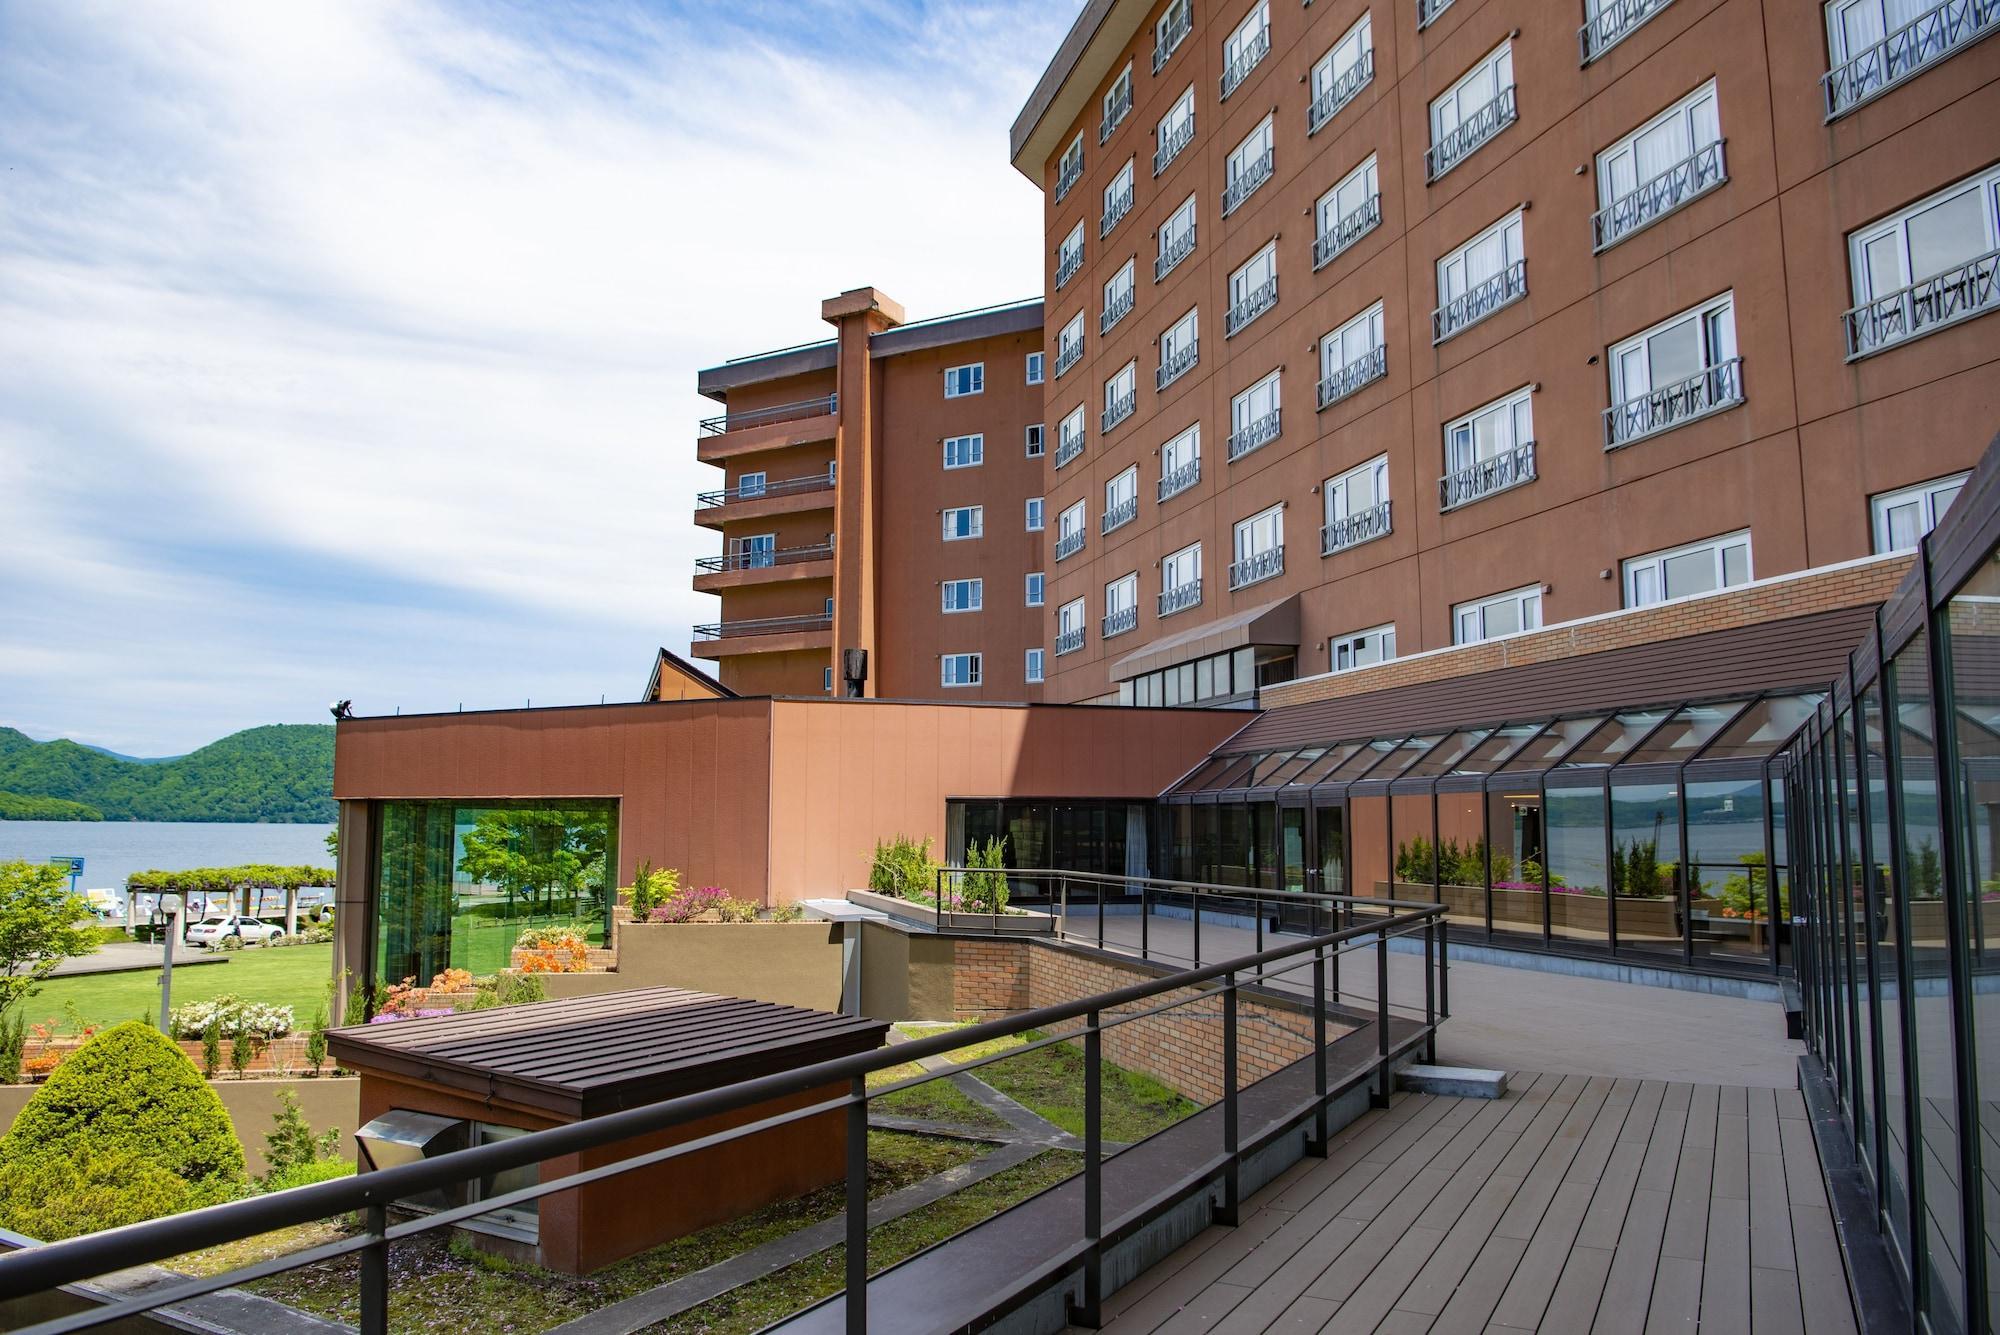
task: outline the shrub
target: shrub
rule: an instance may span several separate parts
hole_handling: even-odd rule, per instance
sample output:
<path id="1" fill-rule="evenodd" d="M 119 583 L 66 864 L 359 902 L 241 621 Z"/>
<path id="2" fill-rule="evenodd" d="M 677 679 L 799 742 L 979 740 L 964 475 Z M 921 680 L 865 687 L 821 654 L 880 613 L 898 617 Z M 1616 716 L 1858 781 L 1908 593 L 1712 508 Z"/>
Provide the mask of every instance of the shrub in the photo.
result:
<path id="1" fill-rule="evenodd" d="M 797 922 L 804 919 L 804 909 L 796 903 L 790 903 L 772 908 L 768 915 L 768 920 L 772 922 L 785 923 Z"/>
<path id="2" fill-rule="evenodd" d="M 992 837 L 982 844 L 975 844 L 967 848 L 965 871 L 959 887 L 957 908 L 970 912 L 999 914 L 1006 912 L 1009 894 L 1004 858 L 1005 837 Z"/>
<path id="3" fill-rule="evenodd" d="M 335 1157 L 321 1159 L 269 1174 L 263 1179 L 262 1188 L 267 1193 L 311 1185 L 352 1175 L 356 1171 L 354 1165 L 341 1158 Z"/>
<path id="4" fill-rule="evenodd" d="M 474 982 L 473 975 L 467 969 L 451 967 L 433 976 L 428 990 L 443 993 L 455 993 L 471 990 Z"/>
<path id="5" fill-rule="evenodd" d="M 588 943 L 585 929 L 578 926 L 528 928 L 516 941 L 516 948 L 524 953 L 519 967 L 523 973 L 583 972 L 588 968 Z"/>
<path id="6" fill-rule="evenodd" d="M 572 943 L 584 943 L 587 939 L 589 928 L 587 924 L 572 924 L 531 926 L 523 930 L 516 939 L 515 945 L 524 949 L 540 949 L 553 946 L 562 947 Z"/>
<path id="7" fill-rule="evenodd" d="M 709 914 L 721 915 L 723 905 L 729 898 L 720 887 L 707 886 L 698 888 L 684 888 L 664 903 L 655 907 L 649 917 L 649 921 L 659 923 L 679 923 L 695 921 Z"/>
<path id="8" fill-rule="evenodd" d="M 329 1159 L 340 1162 L 337 1150 L 340 1140 L 338 1127 L 316 1135 L 301 1110 L 296 1094 L 282 1089 L 278 1094 L 279 1106 L 273 1117 L 273 1126 L 265 1135 L 265 1155 L 267 1171 L 263 1180 L 268 1190 L 273 1178 Z"/>
<path id="9" fill-rule="evenodd" d="M 633 885 L 627 889 L 628 905 L 634 921 L 644 922 L 648 920 L 654 908 L 672 898 L 681 888 L 681 872 L 671 868 L 654 868 L 649 860 L 641 863 L 636 872 Z"/>
<path id="10" fill-rule="evenodd" d="M 760 907 L 755 901 L 732 897 L 725 897 L 717 903 L 716 912 L 723 923 L 751 923 L 756 921 L 760 912 Z"/>
<path id="11" fill-rule="evenodd" d="M 318 1076 L 321 1072 L 328 1054 L 328 1040 L 327 1036 L 328 1020 L 326 1009 L 322 1007 L 316 1014 L 306 1042 L 306 1057 L 314 1076 Z"/>
<path id="12" fill-rule="evenodd" d="M 220 1064 L 220 1019 L 211 1018 L 201 1031 L 203 1058 L 202 1073 L 205 1079 L 213 1079 Z"/>
<path id="13" fill-rule="evenodd" d="M 230 1059 L 230 1065 L 239 1080 L 243 1078 L 255 1055 L 250 1035 L 246 1032 L 239 1031 L 232 1040 Z"/>
<path id="14" fill-rule="evenodd" d="M 898 834 L 891 839 L 878 841 L 870 868 L 868 889 L 899 898 L 912 899 L 933 895 L 936 889 L 938 865 L 931 857 L 932 839 L 927 835 L 920 842 Z"/>
<path id="15" fill-rule="evenodd" d="M 268 1039 L 282 1037 L 291 1032 L 296 1022 L 291 1007 L 272 1006 L 251 1002 L 233 994 L 223 994 L 207 1001 L 187 1003 L 173 1008 L 169 1016 L 169 1031 L 176 1038 L 204 1038 L 212 1025 L 219 1040 L 245 1034 Z"/>
<path id="16" fill-rule="evenodd" d="M 0 1168 L 0 1225 L 38 1240 L 51 1242 L 177 1213 L 197 1203 L 188 1182 L 132 1149 L 95 1147 L 86 1143 L 70 1154 L 21 1158 Z"/>
<path id="17" fill-rule="evenodd" d="M 22 1075 L 26 1036 L 25 1018 L 17 1011 L 11 1016 L 0 1014 L 0 1084 L 12 1084 L 18 1082 Z"/>

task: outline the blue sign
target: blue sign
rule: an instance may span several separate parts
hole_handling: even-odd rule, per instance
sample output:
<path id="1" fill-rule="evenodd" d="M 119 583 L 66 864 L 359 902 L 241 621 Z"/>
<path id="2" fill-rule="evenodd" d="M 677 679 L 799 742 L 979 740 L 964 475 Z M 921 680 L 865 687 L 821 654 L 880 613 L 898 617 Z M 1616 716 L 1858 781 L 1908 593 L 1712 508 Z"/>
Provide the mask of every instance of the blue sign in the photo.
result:
<path id="1" fill-rule="evenodd" d="M 78 856 L 63 856 L 59 855 L 48 858 L 49 863 L 66 866 L 68 875 L 73 878 L 81 876 L 85 867 L 85 858 Z"/>

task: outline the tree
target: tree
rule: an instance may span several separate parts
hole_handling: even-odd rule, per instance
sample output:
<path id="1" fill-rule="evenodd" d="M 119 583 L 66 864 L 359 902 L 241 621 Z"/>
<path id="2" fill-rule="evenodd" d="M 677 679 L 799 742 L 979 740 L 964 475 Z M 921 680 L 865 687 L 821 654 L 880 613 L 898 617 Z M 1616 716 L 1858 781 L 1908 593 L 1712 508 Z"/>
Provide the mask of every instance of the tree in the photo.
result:
<path id="1" fill-rule="evenodd" d="M 89 955 L 97 948 L 94 934 L 78 924 L 90 919 L 87 901 L 68 890 L 66 870 L 56 865 L 11 861 L 0 863 L 0 1016 L 36 991 L 40 984 L 66 959 Z"/>
<path id="2" fill-rule="evenodd" d="M 528 898 L 542 913 L 554 912 L 558 901 L 567 901 L 563 911 L 574 913 L 577 899 L 605 885 L 606 826 L 600 817 L 553 808 L 505 808 L 484 810 L 463 837 L 458 870 L 474 881 L 493 885 L 512 897 Z"/>

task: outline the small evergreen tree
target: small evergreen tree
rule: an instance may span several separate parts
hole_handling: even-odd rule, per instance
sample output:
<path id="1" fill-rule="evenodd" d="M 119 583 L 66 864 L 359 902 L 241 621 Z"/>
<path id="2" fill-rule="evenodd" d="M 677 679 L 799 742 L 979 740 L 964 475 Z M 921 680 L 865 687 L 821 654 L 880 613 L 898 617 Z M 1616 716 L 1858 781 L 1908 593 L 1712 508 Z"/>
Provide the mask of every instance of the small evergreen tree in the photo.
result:
<path id="1" fill-rule="evenodd" d="M 306 1043 L 306 1056 L 314 1076 L 320 1075 L 329 1051 L 327 1038 L 328 1018 L 326 1009 L 323 1005 L 316 1013 Z"/>
<path id="2" fill-rule="evenodd" d="M 221 1029 L 219 1016 L 211 1019 L 202 1031 L 202 1046 L 203 1056 L 202 1073 L 205 1079 L 214 1079 L 221 1063 L 220 1049 Z"/>
<path id="3" fill-rule="evenodd" d="M 230 1058 L 230 1065 L 239 1080 L 243 1078 L 254 1057 L 254 1050 L 250 1033 L 240 1030 L 232 1039 Z"/>

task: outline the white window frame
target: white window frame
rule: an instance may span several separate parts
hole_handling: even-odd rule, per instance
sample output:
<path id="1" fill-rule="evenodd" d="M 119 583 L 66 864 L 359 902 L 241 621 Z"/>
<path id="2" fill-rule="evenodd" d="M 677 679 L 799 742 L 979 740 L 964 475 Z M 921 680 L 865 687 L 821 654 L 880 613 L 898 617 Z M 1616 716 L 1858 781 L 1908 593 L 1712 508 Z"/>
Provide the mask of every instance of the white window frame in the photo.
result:
<path id="1" fill-rule="evenodd" d="M 941 586 L 942 613 L 953 615 L 983 611 L 983 578 L 974 577 L 942 581 Z M 954 605 L 954 592 L 958 595 Z"/>
<path id="2" fill-rule="evenodd" d="M 1954 182 L 1924 198 L 1847 234 L 1853 307 L 1859 312 L 1927 281 L 1968 266 L 1974 260 L 2000 249 L 2000 164 Z M 1965 256 L 1942 270 L 1915 274 L 1908 227 L 1913 221 L 1973 191 L 1980 196 L 1979 216 L 1984 233 Z M 1988 300 L 1979 305 L 1967 305 L 1960 313 L 1942 318 L 1932 313 L 1920 328 L 1906 318 L 1904 332 L 1890 338 L 1873 340 L 1864 347 L 1857 347 L 1850 327 L 1850 358 L 1898 345 L 1975 316 L 2000 310 L 2000 293 L 1993 293 L 1990 270 L 1994 261 L 1988 264 Z M 1900 282 L 1877 289 L 1869 263 L 1871 249 L 1884 241 L 1892 244 Z"/>
<path id="3" fill-rule="evenodd" d="M 1180 135 L 1183 125 L 1191 124 L 1195 116 L 1194 86 L 1190 83 L 1156 124 L 1155 137 L 1156 145 L 1164 146 L 1172 142 Z M 1156 150 L 1155 176 L 1159 174 L 1187 146 L 1183 144 L 1172 157 L 1158 161 Z M 1192 142 L 1191 134 L 1188 143 Z"/>
<path id="4" fill-rule="evenodd" d="M 1105 497 L 1103 514 L 1110 515 L 1126 500 L 1133 501 L 1135 508 L 1135 521 L 1138 496 L 1138 465 L 1133 463 L 1105 482 Z"/>
<path id="5" fill-rule="evenodd" d="M 1059 203 L 1082 176 L 1084 163 L 1084 136 L 1081 130 L 1058 160 L 1056 199 Z"/>
<path id="6" fill-rule="evenodd" d="M 1228 71 L 1248 52 L 1254 47 L 1260 37 L 1265 39 L 1264 53 L 1244 65 L 1235 84 L 1225 84 L 1222 96 L 1226 99 L 1269 54 L 1270 7 L 1269 0 L 1259 0 L 1225 38 L 1223 45 L 1222 60 L 1223 78 L 1227 78 Z"/>
<path id="7" fill-rule="evenodd" d="M 1282 413 L 1282 368 L 1273 370 L 1232 396 L 1230 404 L 1230 424 L 1232 437 L 1269 416 Z"/>
<path id="8" fill-rule="evenodd" d="M 1596 155 L 1597 208 L 1601 211 L 1722 139 L 1716 81 L 1711 79 L 1656 114 Z M 1677 121 L 1681 124 L 1688 148 L 1665 167 L 1642 178 L 1639 174 L 1639 144 L 1648 136 Z M 1700 112 L 1707 107 L 1714 124 L 1714 133 L 1704 138 Z M 1640 229 L 1636 226 L 1618 234 L 1620 239 Z M 1666 213 L 1666 209 L 1646 221 L 1648 225 Z"/>
<path id="9" fill-rule="evenodd" d="M 964 435 L 948 437 L 943 441 L 943 467 L 947 470 L 958 470 L 983 466 L 983 453 L 984 440 L 983 433 L 969 433 Z"/>
<path id="10" fill-rule="evenodd" d="M 983 536 L 983 505 L 974 505 L 959 507 L 947 507 L 943 512 L 943 540 L 948 542 L 977 540 Z M 959 515 L 969 516 L 969 523 L 963 526 L 966 531 L 955 533 L 953 519 Z"/>
<path id="11" fill-rule="evenodd" d="M 1026 426 L 1024 436 L 1025 458 L 1042 458 L 1045 453 L 1045 423 L 1031 423 Z"/>
<path id="12" fill-rule="evenodd" d="M 1043 531 L 1045 524 L 1045 498 L 1040 496 L 1025 498 L 1025 519 L 1026 531 L 1033 532 Z"/>
<path id="13" fill-rule="evenodd" d="M 1042 350 L 1025 354 L 1025 383 L 1029 385 L 1043 384 L 1045 380 L 1045 354 Z"/>
<path id="14" fill-rule="evenodd" d="M 1331 637 L 1328 646 L 1329 673 L 1342 673 L 1393 660 L 1396 656 L 1396 630 L 1393 622 Z M 1372 657 L 1362 657 L 1372 651 Z"/>
<path id="15" fill-rule="evenodd" d="M 1104 589 L 1104 615 L 1107 619 L 1114 614 L 1127 608 L 1136 610 L 1138 603 L 1138 576 L 1136 572 L 1130 572 L 1108 582 Z"/>
<path id="16" fill-rule="evenodd" d="M 1178 355 L 1184 342 L 1198 344 L 1198 307 L 1193 307 L 1161 333 L 1159 340 L 1159 362 L 1163 367 Z"/>
<path id="17" fill-rule="evenodd" d="M 1087 619 L 1086 599 L 1078 597 L 1059 606 L 1057 610 L 1057 630 L 1059 636 L 1071 631 L 1086 629 Z"/>
<path id="18" fill-rule="evenodd" d="M 1246 177 L 1252 165 L 1259 161 L 1268 153 L 1274 153 L 1275 139 L 1274 116 L 1268 113 L 1225 158 L 1224 191 L 1225 200 L 1240 178 Z M 1260 185 L 1244 195 L 1245 199 Z"/>
<path id="19" fill-rule="evenodd" d="M 1075 348 L 1079 359 L 1084 342 L 1084 314 L 1080 311 L 1058 330 L 1057 344 L 1058 377 L 1075 364 L 1069 355 L 1071 347 Z"/>
<path id="20" fill-rule="evenodd" d="M 1102 291 L 1103 302 L 1101 320 L 1109 316 L 1110 311 L 1117 305 L 1120 297 L 1126 298 L 1127 314 L 1136 304 L 1136 258 L 1129 258 L 1104 285 Z M 1102 327 L 1107 329 L 1118 322 L 1114 320 Z"/>
<path id="21" fill-rule="evenodd" d="M 1058 455 L 1072 437 L 1081 445 L 1087 438 L 1087 426 L 1084 406 L 1080 404 L 1060 420 L 1058 428 Z"/>
<path id="22" fill-rule="evenodd" d="M 1446 424 L 1443 429 L 1445 473 L 1449 475 L 1478 462 L 1498 457 L 1534 440 L 1533 425 L 1533 385 L 1527 385 L 1479 407 Z M 1480 419 L 1504 412 L 1504 430 L 1496 432 L 1490 446 L 1482 445 L 1477 427 Z M 1526 435 L 1522 435 L 1522 408 L 1526 409 Z"/>
<path id="23" fill-rule="evenodd" d="M 1135 173 L 1135 158 L 1129 157 L 1105 188 L 1102 195 L 1102 214 L 1108 218 L 1122 195 L 1134 191 Z M 1128 204 L 1126 211 L 1131 211 Z"/>
<path id="24" fill-rule="evenodd" d="M 1754 579 L 1750 529 L 1745 529 L 1622 560 L 1621 565 L 1621 588 L 1625 609 L 1657 606 L 1743 585 Z M 1715 580 L 1713 587 L 1670 596 L 1666 590 L 1667 562 L 1704 553 L 1709 556 Z M 1729 553 L 1740 549 L 1742 556 L 1740 578 L 1729 580 Z M 1641 598 L 1641 582 L 1650 582 L 1654 596 Z"/>
<path id="25" fill-rule="evenodd" d="M 1284 504 L 1280 502 L 1234 523 L 1232 533 L 1232 561 L 1242 561 L 1285 546 L 1283 527 Z M 1259 545 L 1258 540 L 1261 536 L 1271 539 Z"/>
<path id="26" fill-rule="evenodd" d="M 940 661 L 940 682 L 942 688 L 978 688 L 983 683 L 983 654 L 975 652 L 942 655 Z"/>
<path id="27" fill-rule="evenodd" d="M 1430 143 L 1434 150 L 1473 114 L 1478 112 L 1517 85 L 1512 60 L 1511 41 L 1504 40 L 1473 63 L 1443 92 L 1431 100 L 1429 107 Z M 1464 105 L 1463 97 L 1473 85 L 1486 81 L 1490 76 L 1490 89 L 1471 107 Z M 1443 170 L 1465 159 L 1461 156 Z"/>
<path id="28" fill-rule="evenodd" d="M 1131 111 L 1135 103 L 1133 76 L 1133 62 L 1128 60 L 1121 72 L 1101 98 L 1101 124 L 1114 130 Z M 1125 107 L 1114 119 L 1113 111 L 1116 106 L 1121 87 L 1125 94 Z M 1103 137 L 1108 140 L 1109 134 L 1108 129 Z"/>
<path id="29" fill-rule="evenodd" d="M 1046 587 L 1045 571 L 1033 571 L 1026 574 L 1024 582 L 1024 607 L 1040 607 L 1045 605 Z"/>
<path id="30" fill-rule="evenodd" d="M 1437 309 L 1442 311 L 1467 293 L 1506 273 L 1525 257 L 1523 212 L 1517 208 L 1466 240 L 1436 261 Z M 1472 258 L 1484 246 L 1496 240 L 1499 246 L 1500 258 L 1497 267 L 1477 280 L 1472 279 Z M 1483 316 L 1456 324 L 1444 337 L 1449 337 L 1477 323 Z M 1502 302 L 1490 309 L 1496 310 L 1507 302 Z"/>
<path id="31" fill-rule="evenodd" d="M 1161 446 L 1161 476 L 1168 476 L 1190 462 L 1198 461 L 1201 454 L 1201 441 L 1200 422 L 1195 422 L 1170 438 Z"/>
<path id="32" fill-rule="evenodd" d="M 1970 477 L 1970 472 L 1960 472 L 1870 496 L 1870 513 L 1873 548 L 1876 554 L 1913 550 L 1934 527 Z M 1891 511 L 1912 504 L 1920 506 L 1919 529 L 1912 542 L 1899 546 L 1892 543 Z"/>
<path id="33" fill-rule="evenodd" d="M 1308 99 L 1309 117 L 1312 109 L 1352 71 L 1372 55 L 1372 12 L 1365 9 L 1361 16 L 1327 51 L 1312 67 L 1308 80 Z M 1324 126 L 1325 121 L 1311 122 L 1309 118 L 1309 133 L 1313 133 Z M 1352 52 L 1347 60 L 1339 60 L 1343 52 Z"/>
<path id="34" fill-rule="evenodd" d="M 1085 499 L 1080 499 L 1059 512 L 1057 531 L 1059 541 L 1087 530 L 1087 505 Z"/>
<path id="35" fill-rule="evenodd" d="M 984 387 L 984 365 L 982 361 L 945 368 L 945 397 L 948 399 L 982 394 Z"/>
<path id="36" fill-rule="evenodd" d="M 1329 242 L 1341 234 L 1348 218 L 1361 214 L 1379 197 L 1379 154 L 1371 151 L 1368 156 L 1317 201 L 1315 207 L 1315 269 L 1331 261 L 1345 246 L 1319 257 L 1327 248 Z M 1362 192 L 1354 208 L 1341 209 L 1342 196 L 1357 182 L 1362 186 Z M 1355 234 L 1356 239 L 1371 227 Z"/>
<path id="37" fill-rule="evenodd" d="M 1320 380 L 1326 380 L 1343 371 L 1349 366 L 1385 346 L 1385 302 L 1380 300 L 1321 337 L 1320 342 Z M 1368 335 L 1366 346 L 1355 356 L 1346 355 L 1349 336 L 1359 329 Z"/>
<path id="38" fill-rule="evenodd" d="M 1025 681 L 1029 684 L 1039 684 L 1045 681 L 1045 650 L 1039 646 L 1025 650 L 1024 669 Z"/>
<path id="39" fill-rule="evenodd" d="M 766 494 L 768 484 L 766 471 L 755 471 L 740 473 L 736 486 L 736 491 L 738 499 L 746 499 L 760 497 Z"/>
<path id="40" fill-rule="evenodd" d="M 830 694 L 833 689 L 833 670 L 830 666 L 823 668 L 823 691 Z"/>
<path id="41" fill-rule="evenodd" d="M 1372 509 L 1389 499 L 1388 482 L 1389 456 L 1385 453 L 1326 480 L 1322 487 L 1325 524 L 1331 525 Z M 1362 478 L 1367 478 L 1372 499 L 1357 505 L 1353 496 Z"/>
<path id="42" fill-rule="evenodd" d="M 1167 256 L 1178 248 L 1183 237 L 1195 237 L 1198 216 L 1197 196 L 1190 193 L 1167 217 L 1158 229 L 1155 268 L 1155 283 L 1160 281 L 1166 276 L 1159 268 Z M 1175 268 L 1182 261 L 1176 261 Z"/>
<path id="43" fill-rule="evenodd" d="M 1196 542 L 1167 554 L 1161 561 L 1161 585 L 1164 593 L 1199 581 L 1202 577 L 1202 543 Z"/>
<path id="44" fill-rule="evenodd" d="M 1452 610 L 1453 645 L 1484 643 L 1534 631 L 1542 627 L 1541 609 L 1542 585 L 1535 584 L 1455 604 Z M 1491 634 L 1486 633 L 1484 623 L 1486 612 L 1512 602 L 1520 622 L 1518 629 Z M 1467 616 L 1476 614 L 1480 620 L 1480 634 L 1468 639 L 1464 633 L 1464 621 Z"/>
<path id="45" fill-rule="evenodd" d="M 1277 247 L 1275 237 L 1252 255 L 1228 277 L 1227 298 L 1229 309 L 1233 311 L 1266 284 L 1277 279 Z M 1246 320 L 1235 327 L 1239 330 L 1250 321 Z"/>
<path id="46" fill-rule="evenodd" d="M 739 535 L 728 538 L 727 547 L 734 567 L 744 569 L 758 569 L 771 568 L 775 563 L 776 533 L 766 533 Z M 763 559 L 756 559 L 760 553 Z"/>
<path id="47" fill-rule="evenodd" d="M 1084 225 L 1080 220 L 1059 245 L 1056 256 L 1058 274 L 1072 267 L 1072 261 L 1080 265 L 1084 244 Z"/>
<path id="48" fill-rule="evenodd" d="M 1607 411 L 1607 446 L 1624 445 L 1708 414 L 1741 401 L 1740 380 L 1732 377 L 1727 385 L 1717 384 L 1718 370 L 1739 357 L 1733 315 L 1733 291 L 1727 291 L 1678 313 L 1609 347 L 1606 358 L 1610 407 Z M 1694 403 L 1651 429 L 1633 429 L 1629 423 L 1621 422 L 1620 409 L 1637 400 L 1672 391 L 1677 386 L 1698 378 L 1702 379 L 1701 394 L 1709 398 L 1713 390 L 1735 391 L 1702 407 Z M 1701 365 L 1688 375 L 1655 385 L 1651 354 L 1656 341 L 1692 322 L 1695 328 Z"/>

